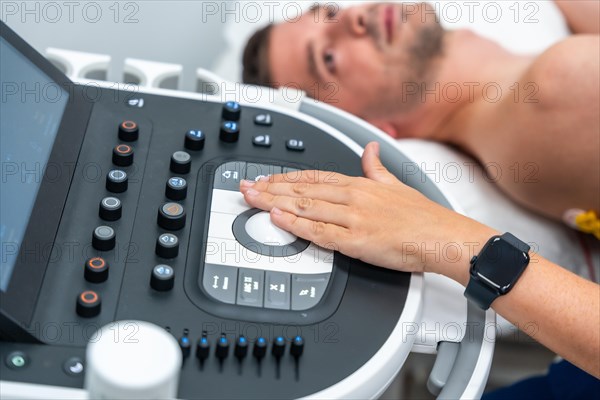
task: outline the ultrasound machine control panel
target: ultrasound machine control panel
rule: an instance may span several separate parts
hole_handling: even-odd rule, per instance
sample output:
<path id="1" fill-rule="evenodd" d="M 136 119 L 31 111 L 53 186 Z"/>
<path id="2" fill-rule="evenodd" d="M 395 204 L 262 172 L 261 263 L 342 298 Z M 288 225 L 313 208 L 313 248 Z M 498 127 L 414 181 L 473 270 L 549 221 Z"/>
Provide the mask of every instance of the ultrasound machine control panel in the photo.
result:
<path id="1" fill-rule="evenodd" d="M 4 393 L 23 394 L 38 385 L 85 393 L 91 345 L 98 339 L 99 328 L 118 329 L 129 323 L 135 340 L 136 322 L 154 325 L 177 344 L 176 398 L 273 398 L 378 396 L 391 381 L 412 349 L 414 339 L 403 328 L 423 317 L 423 276 L 374 267 L 336 252 L 335 245 L 320 247 L 273 226 L 266 212 L 248 207 L 239 191 L 240 180 L 285 173 L 293 176 L 306 169 L 360 176 L 362 147 L 368 140 L 381 140 L 384 160 L 402 156 L 380 133 L 347 115 L 314 103 L 299 111 L 164 91 L 129 91 L 100 84 L 72 83 L 2 23 L 1 55 L 2 71 L 1 155 L 2 159 L 2 268 L 0 272 L 0 371 Z M 489 365 L 480 366 L 483 343 L 458 343 L 438 392 L 454 398 L 482 391 Z M 406 182 L 447 206 L 447 202 L 430 182 Z M 127 365 L 117 351 L 110 363 Z M 148 353 L 165 351 L 162 346 L 143 350 Z M 339 131 L 361 132 L 351 137 Z M 488 317 L 477 314 L 483 324 Z"/>

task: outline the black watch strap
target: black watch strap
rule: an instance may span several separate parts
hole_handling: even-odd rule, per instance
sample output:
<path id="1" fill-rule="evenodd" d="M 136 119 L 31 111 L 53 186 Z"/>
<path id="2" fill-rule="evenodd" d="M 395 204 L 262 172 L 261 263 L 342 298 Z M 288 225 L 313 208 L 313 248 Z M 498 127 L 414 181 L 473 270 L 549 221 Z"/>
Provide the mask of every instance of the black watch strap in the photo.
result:
<path id="1" fill-rule="evenodd" d="M 528 253 L 530 249 L 529 245 L 523 242 L 510 233 L 508 232 L 507 232 L 500 236 L 511 245 L 512 245 L 520 251 L 526 253 Z"/>
<path id="2" fill-rule="evenodd" d="M 482 283 L 479 279 L 475 279 L 471 277 L 466 288 L 465 293 L 470 300 L 474 302 L 477 306 L 484 310 L 488 310 L 495 299 L 499 296 L 498 292 L 494 290 L 487 285 Z"/>

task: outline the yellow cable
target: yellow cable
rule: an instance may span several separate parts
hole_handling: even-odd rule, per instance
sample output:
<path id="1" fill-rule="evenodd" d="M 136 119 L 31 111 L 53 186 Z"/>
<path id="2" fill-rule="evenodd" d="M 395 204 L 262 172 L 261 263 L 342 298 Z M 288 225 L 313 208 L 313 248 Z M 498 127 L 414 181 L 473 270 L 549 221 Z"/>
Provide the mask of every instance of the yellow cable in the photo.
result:
<path id="1" fill-rule="evenodd" d="M 581 231 L 585 233 L 592 234 L 600 241 L 600 219 L 595 211 L 588 211 L 580 214 L 575 217 L 575 224 L 577 228 Z"/>

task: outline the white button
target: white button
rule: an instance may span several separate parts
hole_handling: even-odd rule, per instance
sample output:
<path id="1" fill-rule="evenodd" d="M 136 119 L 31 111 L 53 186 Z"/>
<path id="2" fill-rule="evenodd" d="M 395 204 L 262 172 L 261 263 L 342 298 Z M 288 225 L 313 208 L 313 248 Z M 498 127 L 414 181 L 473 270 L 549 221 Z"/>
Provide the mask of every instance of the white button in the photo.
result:
<path id="1" fill-rule="evenodd" d="M 260 212 L 248 219 L 246 223 L 245 228 L 250 237 L 259 242 L 267 245 L 282 246 L 292 243 L 297 240 L 296 236 L 288 232 L 277 227 L 271 222 L 269 213 L 265 212 Z"/>

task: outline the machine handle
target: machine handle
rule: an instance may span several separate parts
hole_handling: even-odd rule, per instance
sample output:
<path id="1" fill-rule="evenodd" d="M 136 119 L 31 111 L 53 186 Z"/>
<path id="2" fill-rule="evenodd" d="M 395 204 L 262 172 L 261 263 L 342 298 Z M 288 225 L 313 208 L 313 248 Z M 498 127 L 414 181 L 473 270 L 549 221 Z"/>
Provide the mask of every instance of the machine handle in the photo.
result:
<path id="1" fill-rule="evenodd" d="M 451 342 L 439 342 L 437 350 L 437 356 L 433 367 L 427 382 L 427 387 L 430 393 L 436 396 L 440 394 L 447 382 L 455 362 L 460 347 L 459 343 Z"/>

